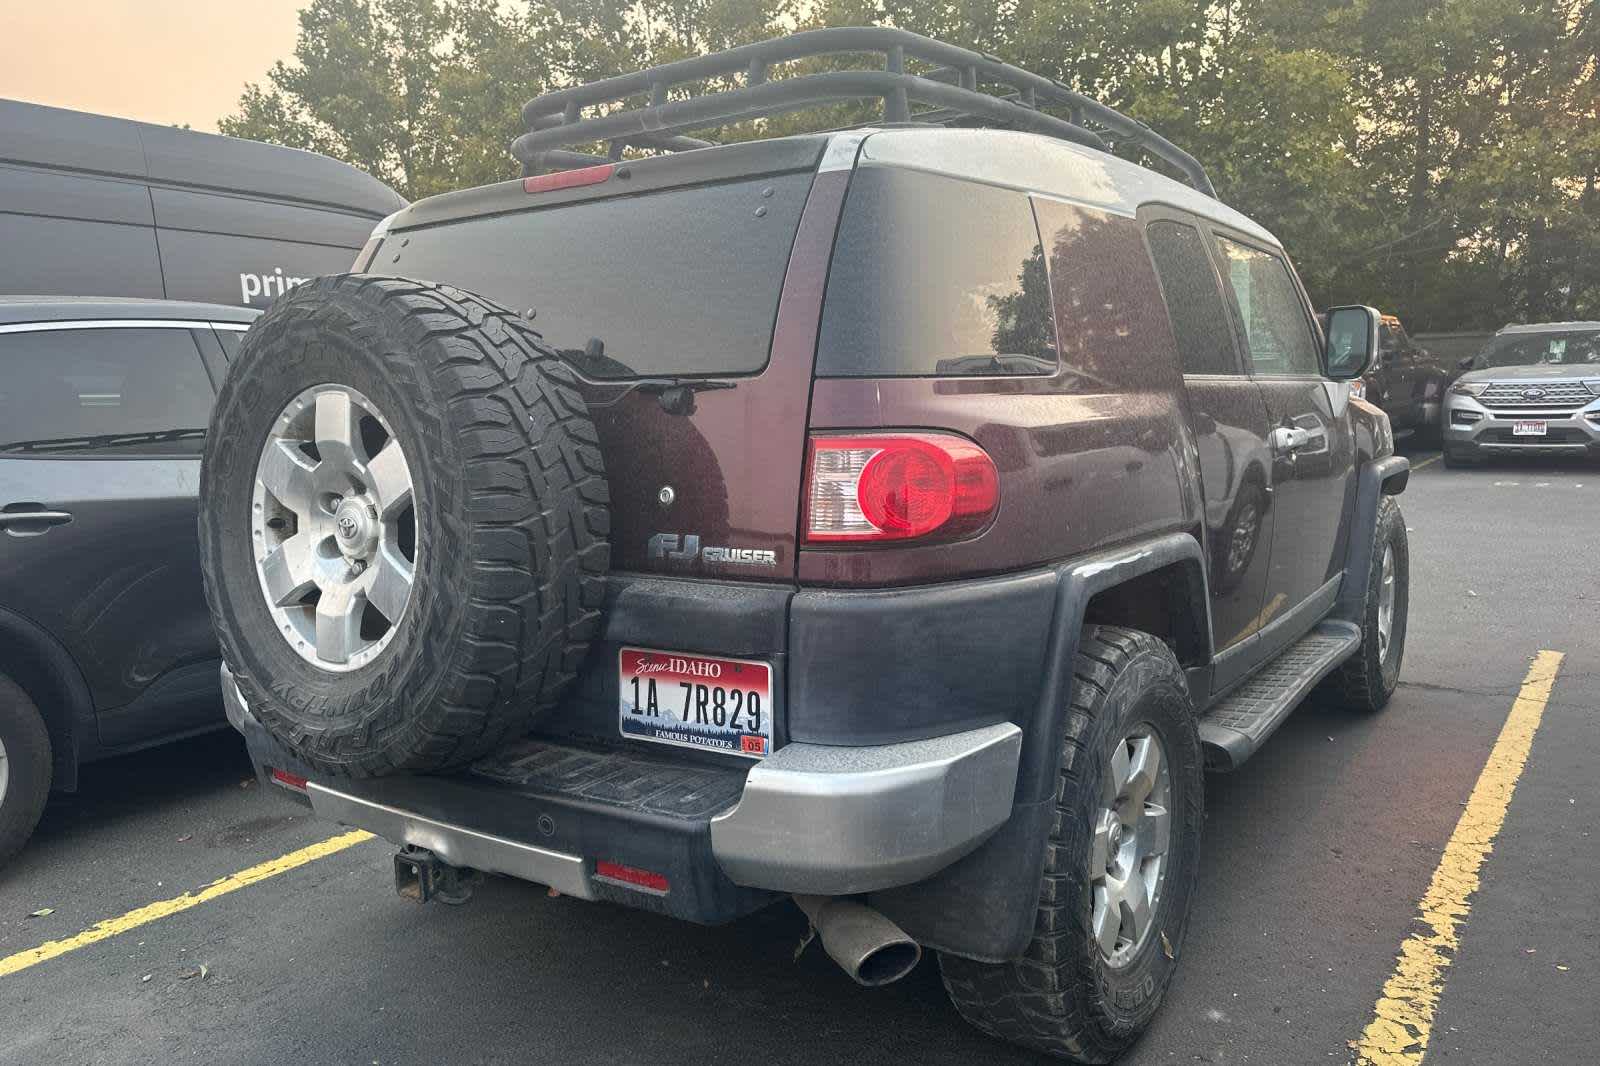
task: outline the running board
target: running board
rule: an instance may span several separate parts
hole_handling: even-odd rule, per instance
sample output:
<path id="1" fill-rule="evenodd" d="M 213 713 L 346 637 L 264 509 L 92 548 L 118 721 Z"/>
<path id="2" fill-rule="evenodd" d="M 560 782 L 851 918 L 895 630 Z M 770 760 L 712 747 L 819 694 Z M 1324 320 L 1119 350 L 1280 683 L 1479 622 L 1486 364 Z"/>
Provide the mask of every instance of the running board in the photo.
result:
<path id="1" fill-rule="evenodd" d="M 1235 770 L 1256 752 L 1319 681 L 1323 679 L 1359 648 L 1361 641 L 1360 627 L 1348 621 L 1326 620 L 1258 670 L 1199 718 L 1198 729 L 1209 770 Z"/>

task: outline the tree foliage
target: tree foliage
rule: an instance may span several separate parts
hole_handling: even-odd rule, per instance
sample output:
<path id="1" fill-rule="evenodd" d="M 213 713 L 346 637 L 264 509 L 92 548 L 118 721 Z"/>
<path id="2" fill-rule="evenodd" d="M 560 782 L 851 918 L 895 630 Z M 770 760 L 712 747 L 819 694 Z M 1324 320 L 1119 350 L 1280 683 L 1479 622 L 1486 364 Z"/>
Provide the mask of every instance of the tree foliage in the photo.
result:
<path id="1" fill-rule="evenodd" d="M 1412 330 L 1494 328 L 1506 322 L 1600 315 L 1600 0 L 890 0 L 310 0 L 293 57 L 244 90 L 237 113 L 221 121 L 223 132 L 321 151 L 360 166 L 413 197 L 515 176 L 507 144 L 521 130 L 520 105 L 541 91 L 816 25 L 890 23 L 977 48 L 1061 80 L 1149 123 L 1204 161 L 1223 199 L 1279 234 L 1319 301 L 1372 303 L 1405 317 Z M 765 131 L 799 128 L 799 118 L 769 123 Z M 855 114 L 842 106 L 824 122 Z"/>

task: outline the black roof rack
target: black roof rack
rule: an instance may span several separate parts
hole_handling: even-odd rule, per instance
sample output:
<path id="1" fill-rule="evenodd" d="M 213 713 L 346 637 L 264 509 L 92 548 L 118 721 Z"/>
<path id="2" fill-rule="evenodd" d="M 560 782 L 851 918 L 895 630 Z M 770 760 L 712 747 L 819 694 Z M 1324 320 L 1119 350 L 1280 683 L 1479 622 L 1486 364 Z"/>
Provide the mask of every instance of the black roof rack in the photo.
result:
<path id="1" fill-rule="evenodd" d="M 712 143 L 684 133 L 841 101 L 881 99 L 883 123 L 994 126 L 1027 130 L 1109 151 L 1108 142 L 1130 143 L 1173 166 L 1195 189 L 1215 198 L 1214 188 L 1199 161 L 1138 121 L 1053 81 L 984 55 L 900 29 L 885 27 L 841 27 L 806 31 L 544 94 L 526 103 L 521 114 L 528 131 L 513 141 L 512 152 L 527 174 L 589 166 L 620 159 L 626 147 L 673 151 L 707 147 Z M 768 81 L 769 66 L 813 56 L 881 53 L 883 69 L 836 70 Z M 676 98 L 668 94 L 673 87 L 742 73 L 743 87 Z M 583 118 L 584 108 L 620 103 L 648 93 L 649 105 Z M 595 142 L 609 142 L 608 157 L 571 150 Z M 979 80 L 1011 89 L 1003 96 L 978 91 Z M 907 73 L 908 59 L 935 65 L 924 73 Z M 1066 110 L 1067 119 L 1045 113 L 1047 105 Z M 931 110 L 912 112 L 913 102 L 931 105 Z"/>

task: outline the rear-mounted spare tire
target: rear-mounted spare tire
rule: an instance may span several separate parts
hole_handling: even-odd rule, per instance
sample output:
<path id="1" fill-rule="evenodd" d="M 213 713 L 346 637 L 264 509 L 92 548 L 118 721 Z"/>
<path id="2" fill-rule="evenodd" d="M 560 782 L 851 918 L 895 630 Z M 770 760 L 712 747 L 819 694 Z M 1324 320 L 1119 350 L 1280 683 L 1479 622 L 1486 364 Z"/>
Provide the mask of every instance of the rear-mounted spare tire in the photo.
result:
<path id="1" fill-rule="evenodd" d="M 247 706 L 269 732 L 320 771 L 351 776 L 438 770 L 466 763 L 525 731 L 567 688 L 598 628 L 609 555 L 607 488 L 595 431 L 570 369 L 517 314 L 457 288 L 396 278 L 342 274 L 313 280 L 280 297 L 249 330 L 218 394 L 201 473 L 200 548 L 208 602 L 224 655 Z"/>

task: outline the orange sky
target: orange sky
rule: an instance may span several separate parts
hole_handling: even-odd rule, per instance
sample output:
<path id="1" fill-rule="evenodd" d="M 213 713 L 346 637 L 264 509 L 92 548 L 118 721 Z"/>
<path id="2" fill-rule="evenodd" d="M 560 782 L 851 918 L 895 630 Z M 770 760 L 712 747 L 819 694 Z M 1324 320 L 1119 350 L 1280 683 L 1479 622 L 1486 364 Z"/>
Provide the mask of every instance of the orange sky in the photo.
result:
<path id="1" fill-rule="evenodd" d="M 232 112 L 246 82 L 261 81 L 274 60 L 290 57 L 298 28 L 296 14 L 307 0 L 0 0 L 0 96 L 160 123 L 190 125 L 198 130 L 215 130 L 217 119 Z"/>

